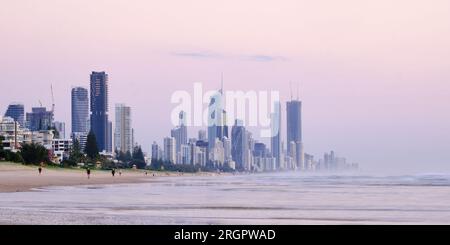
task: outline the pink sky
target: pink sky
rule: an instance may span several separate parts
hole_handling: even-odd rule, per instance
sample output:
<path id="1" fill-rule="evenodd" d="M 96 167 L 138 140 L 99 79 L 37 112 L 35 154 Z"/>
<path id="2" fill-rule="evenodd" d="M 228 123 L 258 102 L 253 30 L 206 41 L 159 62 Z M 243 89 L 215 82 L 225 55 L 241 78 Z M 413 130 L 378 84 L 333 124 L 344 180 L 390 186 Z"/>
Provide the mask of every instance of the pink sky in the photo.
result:
<path id="1" fill-rule="evenodd" d="M 446 0 L 420 1 L 415 0 L 377 1 L 346 0 L 340 1 L 266 1 L 260 0 L 230 1 L 95 1 L 91 0 L 57 1 L 42 0 L 38 1 L 8 1 L 3 3 L 0 12 L 0 109 L 2 114 L 11 101 L 22 101 L 28 110 L 40 100 L 50 107 L 50 82 L 56 91 L 56 119 L 66 122 L 68 132 L 70 128 L 70 87 L 76 85 L 88 86 L 90 71 L 105 70 L 110 76 L 110 109 L 117 103 L 123 102 L 133 107 L 133 122 L 138 140 L 148 152 L 152 140 L 159 141 L 170 132 L 171 93 L 176 89 L 192 90 L 193 82 L 202 82 L 207 89 L 217 88 L 220 83 L 220 73 L 224 73 L 226 89 L 239 90 L 279 89 L 285 99 L 289 97 L 289 82 L 301 81 L 301 95 L 304 105 L 304 138 L 306 151 L 318 156 L 326 150 L 334 149 L 340 154 L 360 163 L 367 169 L 396 169 L 404 171 L 450 171 L 450 2 Z"/>

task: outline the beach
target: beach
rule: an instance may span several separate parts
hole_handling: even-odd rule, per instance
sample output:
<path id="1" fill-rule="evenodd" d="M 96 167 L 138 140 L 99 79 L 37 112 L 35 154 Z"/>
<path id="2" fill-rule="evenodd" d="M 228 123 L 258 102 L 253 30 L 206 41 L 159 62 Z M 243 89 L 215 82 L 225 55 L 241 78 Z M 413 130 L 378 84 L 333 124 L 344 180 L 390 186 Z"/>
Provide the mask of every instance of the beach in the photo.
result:
<path id="1" fill-rule="evenodd" d="M 41 174 L 38 173 L 38 167 L 6 162 L 0 162 L 0 192 L 16 192 L 29 191 L 36 188 L 55 186 L 93 185 L 115 184 L 134 183 L 140 183 L 152 181 L 157 177 L 170 177 L 184 175 L 184 176 L 199 175 L 210 175 L 213 173 L 197 173 L 193 174 L 187 173 L 182 174 L 174 172 L 148 171 L 146 176 L 144 170 L 121 170 L 122 174 L 117 171 L 114 178 L 110 171 L 102 170 L 92 170 L 89 180 L 84 169 L 74 169 L 50 167 L 48 168 L 44 167 Z"/>
<path id="2" fill-rule="evenodd" d="M 0 224 L 93 225 L 179 225 L 192 224 L 196 225 L 213 224 L 219 225 L 236 224 L 244 225 L 255 224 L 265 225 L 334 224 L 450 224 L 450 175 L 445 174 L 433 175 L 416 175 L 382 176 L 373 175 L 287 172 L 214 176 L 210 173 L 200 176 L 196 174 L 180 176 L 173 174 L 166 177 L 144 177 L 140 172 L 124 174 L 122 179 L 110 176 L 106 173 L 94 171 L 92 179 L 88 181 L 81 172 L 64 170 L 60 174 L 55 171 L 46 170 L 48 175 L 54 178 L 44 177 L 44 181 L 23 186 L 25 182 L 20 181 L 20 187 L 24 189 L 39 185 L 46 186 L 28 191 L 0 193 Z M 34 180 L 40 177 L 31 177 L 38 171 L 16 169 L 17 173 L 26 173 Z M 19 179 L 22 175 L 11 174 Z"/>

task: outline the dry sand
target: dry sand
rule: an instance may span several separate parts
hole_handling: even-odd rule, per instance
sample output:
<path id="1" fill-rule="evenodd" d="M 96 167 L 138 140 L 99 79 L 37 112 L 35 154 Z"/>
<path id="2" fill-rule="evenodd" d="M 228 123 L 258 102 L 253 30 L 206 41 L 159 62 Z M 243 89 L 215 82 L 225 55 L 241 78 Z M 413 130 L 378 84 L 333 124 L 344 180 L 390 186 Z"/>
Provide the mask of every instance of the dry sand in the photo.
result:
<path id="1" fill-rule="evenodd" d="M 42 174 L 39 175 L 37 166 L 26 166 L 14 163 L 0 162 L 0 192 L 9 192 L 28 191 L 33 188 L 49 186 L 60 186 L 83 185 L 133 183 L 147 182 L 153 180 L 159 176 L 178 176 L 182 174 L 171 172 L 156 172 L 148 171 L 146 176 L 144 170 L 122 170 L 122 174 L 120 177 L 118 170 L 113 178 L 110 171 L 93 170 L 89 180 L 84 169 L 73 169 L 43 168 Z M 211 175 L 211 173 L 199 173 L 195 174 L 183 174 L 184 176 L 195 175 Z"/>

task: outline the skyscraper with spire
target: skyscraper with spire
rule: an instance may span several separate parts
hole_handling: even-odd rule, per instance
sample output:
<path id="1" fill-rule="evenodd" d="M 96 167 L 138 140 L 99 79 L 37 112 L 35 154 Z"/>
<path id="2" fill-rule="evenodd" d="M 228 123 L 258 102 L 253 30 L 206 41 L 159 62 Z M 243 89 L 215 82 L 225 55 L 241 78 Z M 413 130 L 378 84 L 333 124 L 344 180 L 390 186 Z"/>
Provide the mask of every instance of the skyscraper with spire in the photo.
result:
<path id="1" fill-rule="evenodd" d="M 221 89 L 211 96 L 210 101 L 208 108 L 208 150 L 214 149 L 215 143 L 217 138 L 221 140 L 224 136 L 228 137 L 228 128 L 226 124 L 226 111 L 224 110 L 225 100 L 223 89 L 223 77 L 222 75 Z"/>
<path id="2" fill-rule="evenodd" d="M 171 130 L 171 137 L 175 138 L 176 144 L 176 154 L 181 153 L 181 149 L 183 145 L 187 145 L 187 134 L 186 117 L 186 113 L 183 111 L 182 110 L 179 114 L 179 125 L 175 128 Z"/>

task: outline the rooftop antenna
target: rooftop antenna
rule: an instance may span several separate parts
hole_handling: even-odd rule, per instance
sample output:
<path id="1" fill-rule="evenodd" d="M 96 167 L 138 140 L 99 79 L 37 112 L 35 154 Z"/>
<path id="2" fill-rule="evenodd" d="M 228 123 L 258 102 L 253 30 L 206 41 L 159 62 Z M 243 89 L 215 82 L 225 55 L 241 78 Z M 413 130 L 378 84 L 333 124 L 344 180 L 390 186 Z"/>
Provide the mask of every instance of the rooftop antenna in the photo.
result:
<path id="1" fill-rule="evenodd" d="M 290 92 L 291 102 L 293 98 L 292 91 L 292 82 L 289 82 L 290 88 Z"/>
<path id="2" fill-rule="evenodd" d="M 223 71 L 221 74 L 221 93 L 223 93 Z"/>

